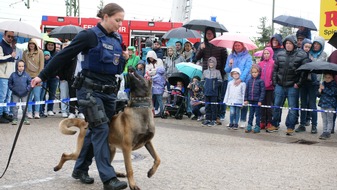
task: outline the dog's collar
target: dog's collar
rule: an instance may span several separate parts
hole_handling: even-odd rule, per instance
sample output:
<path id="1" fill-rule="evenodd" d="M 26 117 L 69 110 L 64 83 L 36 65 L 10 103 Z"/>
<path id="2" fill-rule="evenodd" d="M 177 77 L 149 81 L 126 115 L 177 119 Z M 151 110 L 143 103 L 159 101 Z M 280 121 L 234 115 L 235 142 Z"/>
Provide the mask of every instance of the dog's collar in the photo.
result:
<path id="1" fill-rule="evenodd" d="M 152 98 L 150 97 L 131 97 L 130 100 L 129 106 L 135 108 L 152 108 L 152 100 L 151 102 Z"/>

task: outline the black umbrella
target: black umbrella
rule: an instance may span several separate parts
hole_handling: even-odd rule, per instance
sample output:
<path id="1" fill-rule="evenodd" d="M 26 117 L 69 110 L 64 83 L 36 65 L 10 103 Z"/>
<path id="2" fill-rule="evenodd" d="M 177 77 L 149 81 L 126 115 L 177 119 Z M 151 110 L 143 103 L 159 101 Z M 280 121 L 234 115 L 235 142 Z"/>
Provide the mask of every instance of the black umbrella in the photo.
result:
<path id="1" fill-rule="evenodd" d="M 337 64 L 329 62 L 323 61 L 314 61 L 312 62 L 306 63 L 300 66 L 296 71 L 301 71 L 320 74 L 325 73 L 337 74 Z"/>
<path id="2" fill-rule="evenodd" d="M 201 38 L 201 37 L 200 33 L 194 30 L 191 30 L 184 27 L 179 27 L 181 28 L 176 28 L 169 31 L 164 34 L 162 38 L 164 39 L 177 38 Z"/>
<path id="3" fill-rule="evenodd" d="M 284 26 L 293 27 L 300 27 L 302 26 L 307 28 L 311 30 L 317 31 L 317 29 L 313 22 L 310 20 L 309 20 L 302 18 L 293 16 L 282 15 L 275 17 L 273 20 L 273 22 Z"/>
<path id="4" fill-rule="evenodd" d="M 78 26 L 72 25 L 66 25 L 64 26 L 60 26 L 53 29 L 49 34 L 50 37 L 59 38 L 64 39 L 62 40 L 67 39 L 72 40 L 80 31 L 84 30 L 84 29 Z"/>
<path id="5" fill-rule="evenodd" d="M 225 25 L 220 24 L 220 23 L 208 20 L 198 19 L 194 19 L 196 20 L 191 20 L 182 26 L 188 29 L 196 30 L 204 32 L 207 27 L 211 27 L 215 28 L 215 31 L 218 32 L 228 32 L 228 30 L 223 26 Z"/>
<path id="6" fill-rule="evenodd" d="M 337 32 L 336 30 L 330 39 L 329 39 L 328 43 L 330 44 L 336 48 L 337 48 Z"/>

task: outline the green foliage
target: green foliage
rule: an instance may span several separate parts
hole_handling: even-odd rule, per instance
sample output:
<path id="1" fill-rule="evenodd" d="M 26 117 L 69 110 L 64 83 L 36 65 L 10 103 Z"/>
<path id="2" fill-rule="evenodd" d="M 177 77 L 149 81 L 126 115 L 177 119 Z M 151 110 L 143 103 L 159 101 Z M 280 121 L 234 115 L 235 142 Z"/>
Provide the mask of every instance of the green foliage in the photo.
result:
<path id="1" fill-rule="evenodd" d="M 262 46 L 262 48 L 266 46 L 270 39 L 271 34 L 272 36 L 271 25 L 267 26 L 267 18 L 265 17 L 263 17 L 259 19 L 261 23 L 257 28 L 260 30 L 257 33 L 261 35 L 261 37 L 258 37 L 255 41 L 257 46 L 261 48 Z"/>
<path id="2" fill-rule="evenodd" d="M 282 36 L 284 38 L 289 35 L 294 33 L 294 28 L 290 27 L 282 26 L 279 30 L 279 32 Z"/>

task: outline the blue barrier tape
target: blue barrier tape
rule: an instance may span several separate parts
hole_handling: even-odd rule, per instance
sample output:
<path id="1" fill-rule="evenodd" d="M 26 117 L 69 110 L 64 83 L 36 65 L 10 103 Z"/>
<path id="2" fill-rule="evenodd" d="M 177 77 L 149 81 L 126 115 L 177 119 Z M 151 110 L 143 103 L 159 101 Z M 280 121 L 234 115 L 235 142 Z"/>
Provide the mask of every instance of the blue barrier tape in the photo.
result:
<path id="1" fill-rule="evenodd" d="M 337 113 L 336 111 L 322 110 L 315 109 L 301 108 L 296 108 L 277 106 L 262 105 L 259 107 L 275 109 L 273 108 L 288 110 L 304 111 L 315 112 L 316 112 Z M 28 102 L 28 105 L 39 105 L 44 104 L 59 103 L 64 102 L 77 101 L 77 98 L 64 98 L 66 99 L 56 100 L 51 100 L 32 102 Z M 22 102 L 16 103 L 10 102 L 12 103 L 0 103 L 0 107 L 6 107 L 21 106 L 26 104 L 26 102 Z M 241 106 L 239 107 L 246 106 L 252 107 L 255 106 L 259 106 L 255 104 L 246 104 L 248 105 L 242 104 L 226 104 L 228 106 Z M 205 104 L 209 104 L 218 105 L 224 104 L 223 102 L 210 102 L 198 101 L 194 101 L 196 102 L 200 102 Z"/>

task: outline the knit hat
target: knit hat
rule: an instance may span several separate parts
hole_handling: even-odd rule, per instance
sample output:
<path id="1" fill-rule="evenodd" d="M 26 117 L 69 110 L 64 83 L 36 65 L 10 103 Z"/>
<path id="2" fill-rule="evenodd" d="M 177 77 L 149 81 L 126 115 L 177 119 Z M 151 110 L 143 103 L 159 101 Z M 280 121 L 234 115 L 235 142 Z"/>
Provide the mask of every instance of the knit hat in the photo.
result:
<path id="1" fill-rule="evenodd" d="M 49 51 L 44 51 L 44 55 L 52 56 L 51 55 Z"/>

